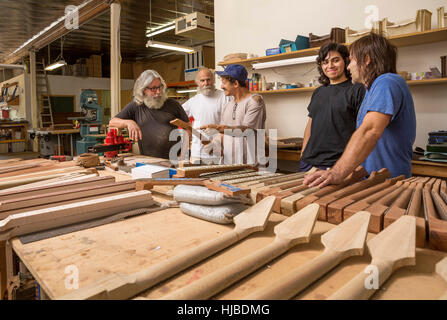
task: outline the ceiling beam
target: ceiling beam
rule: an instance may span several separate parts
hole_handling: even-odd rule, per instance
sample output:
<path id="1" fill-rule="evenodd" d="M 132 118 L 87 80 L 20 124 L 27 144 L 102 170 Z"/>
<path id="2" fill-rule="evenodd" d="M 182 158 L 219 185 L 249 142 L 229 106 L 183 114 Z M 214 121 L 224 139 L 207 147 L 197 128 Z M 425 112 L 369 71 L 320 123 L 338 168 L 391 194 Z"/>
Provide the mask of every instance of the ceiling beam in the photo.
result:
<path id="1" fill-rule="evenodd" d="M 28 55 L 30 49 L 38 50 L 74 30 L 65 28 L 65 22 L 61 21 L 34 40 L 29 43 L 14 54 L 11 54 L 3 61 L 8 64 L 12 64 L 16 62 L 24 56 Z M 101 14 L 110 8 L 110 4 L 114 0 L 93 0 L 79 10 L 79 25 L 80 25 Z"/>

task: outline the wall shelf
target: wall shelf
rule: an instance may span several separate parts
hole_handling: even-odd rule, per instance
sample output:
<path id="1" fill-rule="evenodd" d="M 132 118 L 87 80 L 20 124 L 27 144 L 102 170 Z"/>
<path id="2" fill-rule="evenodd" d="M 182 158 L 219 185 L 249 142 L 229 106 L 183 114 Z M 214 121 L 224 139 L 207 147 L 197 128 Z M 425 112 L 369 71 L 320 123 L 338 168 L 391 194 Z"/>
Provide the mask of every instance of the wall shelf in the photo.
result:
<path id="1" fill-rule="evenodd" d="M 256 91 L 250 91 L 251 93 L 262 94 L 275 94 L 294 93 L 313 92 L 317 87 L 301 87 L 303 88 L 284 89 L 278 90 Z M 407 82 L 408 86 L 432 85 L 441 84 L 447 84 L 447 78 L 438 78 L 440 79 L 436 79 L 414 80 L 408 80 Z"/>
<path id="2" fill-rule="evenodd" d="M 413 33 L 390 37 L 388 38 L 392 44 L 398 47 L 403 47 L 415 45 L 419 45 L 443 41 L 447 41 L 447 28 L 441 28 L 415 33 Z M 241 64 L 246 66 L 250 66 L 254 63 L 257 63 L 273 61 L 317 55 L 320 47 L 315 47 L 296 51 L 268 56 L 259 57 L 241 60 L 235 60 L 219 62 L 218 66 L 225 66 L 229 64 Z"/>
<path id="3" fill-rule="evenodd" d="M 167 86 L 168 88 L 177 87 L 195 87 L 198 85 L 194 82 L 196 81 L 191 80 L 193 81 L 186 81 L 174 83 L 168 83 Z"/>

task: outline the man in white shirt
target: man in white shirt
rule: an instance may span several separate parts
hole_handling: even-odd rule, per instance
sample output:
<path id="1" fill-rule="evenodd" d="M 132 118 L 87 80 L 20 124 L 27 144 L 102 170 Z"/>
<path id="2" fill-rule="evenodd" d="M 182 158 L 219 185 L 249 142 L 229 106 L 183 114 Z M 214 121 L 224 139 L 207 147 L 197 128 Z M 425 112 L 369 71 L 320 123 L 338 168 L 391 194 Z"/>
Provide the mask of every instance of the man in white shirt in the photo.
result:
<path id="1" fill-rule="evenodd" d="M 197 73 L 196 82 L 198 86 L 198 90 L 197 94 L 182 105 L 188 116 L 193 118 L 193 128 L 198 129 L 202 126 L 209 124 L 219 124 L 221 120 L 221 110 L 224 105 L 231 100 L 230 97 L 226 97 L 223 91 L 215 89 L 215 80 L 214 73 L 209 69 L 205 67 L 201 67 Z M 212 156 L 203 149 L 204 146 L 201 142 L 199 137 L 192 135 L 191 158 L 194 159 L 206 159 L 211 160 Z"/>

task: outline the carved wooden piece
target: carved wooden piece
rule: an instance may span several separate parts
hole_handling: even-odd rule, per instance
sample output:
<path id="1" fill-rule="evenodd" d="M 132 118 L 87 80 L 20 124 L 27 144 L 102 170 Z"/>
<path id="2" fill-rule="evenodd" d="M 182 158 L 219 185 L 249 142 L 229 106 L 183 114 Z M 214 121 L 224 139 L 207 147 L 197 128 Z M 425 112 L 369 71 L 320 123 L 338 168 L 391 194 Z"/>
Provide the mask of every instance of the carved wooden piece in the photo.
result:
<path id="1" fill-rule="evenodd" d="M 232 165 L 214 165 L 208 166 L 190 167 L 182 168 L 177 169 L 177 173 L 174 177 L 180 178 L 184 177 L 185 178 L 196 178 L 200 176 L 201 174 L 209 172 L 224 171 L 230 171 L 238 169 L 242 169 L 249 168 L 254 169 L 254 167 L 250 165 L 244 164 L 236 164 Z"/>
<path id="2" fill-rule="evenodd" d="M 441 261 L 437 263 L 435 269 L 438 275 L 440 275 L 443 279 L 443 280 L 447 282 L 447 257 L 446 257 L 441 260 Z M 438 299 L 441 300 L 447 300 L 447 292 L 446 292 Z"/>
<path id="3" fill-rule="evenodd" d="M 391 176 L 387 168 L 383 168 L 376 172 L 372 172 L 369 178 L 365 180 L 361 181 L 355 183 L 319 199 L 314 201 L 320 205 L 319 220 L 327 221 L 327 209 L 329 204 L 337 200 L 380 183 Z"/>
<path id="4" fill-rule="evenodd" d="M 441 196 L 440 191 L 441 180 L 437 179 L 433 186 L 433 187 L 432 191 L 431 191 L 435 206 L 437 210 L 438 216 L 441 220 L 447 221 L 447 204 L 446 204 Z"/>
<path id="5" fill-rule="evenodd" d="M 205 299 L 209 298 L 258 269 L 270 261 L 281 255 L 297 245 L 309 242 L 311 234 L 317 218 L 318 210 L 318 205 L 312 204 L 275 226 L 274 230 L 276 237 L 273 242 L 261 249 L 253 253 L 222 268 L 217 271 L 197 280 L 186 286 L 161 298 L 163 300 Z"/>
<path id="6" fill-rule="evenodd" d="M 255 300 L 290 299 L 339 264 L 343 260 L 353 256 L 363 255 L 364 246 L 370 213 L 363 211 L 357 213 L 322 236 L 321 241 L 325 247 L 325 249 L 322 254 L 303 265 L 293 270 L 270 285 L 262 288 L 244 298 L 248 300 Z"/>
<path id="7" fill-rule="evenodd" d="M 365 198 L 390 186 L 395 184 L 396 182 L 405 178 L 406 176 L 403 175 L 390 179 L 378 184 L 352 194 L 348 196 L 335 201 L 329 204 L 327 210 L 327 222 L 334 224 L 340 224 L 343 220 L 343 212 L 344 208 L 353 203 L 360 200 Z"/>
<path id="8" fill-rule="evenodd" d="M 427 221 L 428 219 L 429 241 L 429 248 L 436 250 L 447 251 L 447 221 L 439 219 L 432 196 L 432 190 L 433 184 L 428 183 L 424 186 L 423 193 L 424 212 Z"/>
<path id="9" fill-rule="evenodd" d="M 380 288 L 396 269 L 406 266 L 410 266 L 415 265 L 415 254 L 416 218 L 409 216 L 403 216 L 368 242 L 367 246 L 372 258 L 370 265 L 374 266 L 379 275 L 378 284 Z M 328 298 L 330 300 L 353 300 L 368 299 L 375 293 L 376 289 L 372 288 L 368 290 L 365 286 L 365 279 L 369 274 L 361 272 Z"/>
<path id="10" fill-rule="evenodd" d="M 325 196 L 335 192 L 351 184 L 359 181 L 367 175 L 367 171 L 363 167 L 359 166 L 361 167 L 356 168 L 354 172 L 347 177 L 341 184 L 337 185 L 331 185 L 327 186 L 316 192 L 311 195 L 309 195 L 300 200 L 295 203 L 295 210 L 299 210 L 311 203 L 312 203 Z M 318 218 L 321 220 L 321 217 Z"/>
<path id="11" fill-rule="evenodd" d="M 395 184 L 369 196 L 365 198 L 346 207 L 343 211 L 343 216 L 345 220 L 347 218 L 359 211 L 366 210 L 371 205 L 393 192 L 409 179 L 404 180 L 400 180 Z"/>
<path id="12" fill-rule="evenodd" d="M 203 243 L 198 246 L 142 271 L 129 275 L 113 275 L 103 278 L 101 281 L 77 290 L 60 298 L 61 299 L 128 299 L 187 268 L 245 238 L 255 232 L 264 230 L 271 212 L 274 201 L 274 197 L 268 197 L 236 216 L 233 220 L 235 224 L 235 229 L 213 240 Z"/>
<path id="13" fill-rule="evenodd" d="M 228 195 L 233 197 L 241 195 L 249 194 L 251 190 L 247 189 L 240 188 L 229 184 L 218 181 L 214 181 L 206 179 L 200 178 L 171 178 L 167 179 L 161 178 L 159 179 L 143 179 L 136 181 L 136 190 L 150 190 L 156 185 L 168 185 L 172 186 L 181 185 L 185 185 L 204 186 L 211 190 L 224 193 Z"/>
<path id="14" fill-rule="evenodd" d="M 96 177 L 83 180 L 76 181 L 66 182 L 61 181 L 60 183 L 46 186 L 34 187 L 34 188 L 11 191 L 8 189 L 0 191 L 0 202 L 19 198 L 36 196 L 43 195 L 54 192 L 58 192 L 81 188 L 82 187 L 90 187 L 109 184 L 114 182 L 116 178 L 108 176 L 109 177 Z"/>
<path id="15" fill-rule="evenodd" d="M 422 207 L 422 197 L 423 183 L 418 182 L 414 188 L 414 191 L 409 201 L 408 207 L 406 209 L 401 207 L 393 206 L 390 209 L 384 216 L 383 228 L 386 228 L 402 216 L 406 214 L 412 216 L 416 218 L 416 246 L 422 248 L 425 246 L 426 235 L 425 224 L 425 219 L 421 213 L 423 212 Z"/>
<path id="16" fill-rule="evenodd" d="M 28 196 L 24 193 L 24 197 L 8 200 L 2 200 L 0 203 L 0 219 L 4 219 L 9 216 L 11 210 L 23 209 L 20 211 L 36 210 L 33 208 L 28 208 L 45 204 L 49 204 L 53 203 L 55 206 L 59 202 L 76 199 L 82 200 L 82 198 L 103 195 L 109 195 L 116 192 L 127 191 L 131 191 L 135 189 L 135 181 L 124 181 L 122 182 L 118 182 L 111 184 L 102 185 L 90 187 L 74 188 L 70 190 L 60 191 L 39 195 Z"/>
<path id="17" fill-rule="evenodd" d="M 445 180 L 442 180 L 440 188 L 440 194 L 443 199 L 446 204 L 447 202 L 447 184 Z"/>
<path id="18" fill-rule="evenodd" d="M 371 218 L 369 227 L 368 231 L 374 233 L 379 233 L 383 228 L 383 224 L 384 216 L 392 205 L 396 202 L 394 201 L 399 198 L 409 200 L 411 196 L 412 189 L 408 189 L 411 183 L 407 181 L 401 186 L 389 194 L 380 199 L 370 206 L 365 209 L 367 211 L 371 213 Z"/>
<path id="19" fill-rule="evenodd" d="M 83 201 L 70 204 L 32 211 L 11 215 L 0 221 L 0 240 L 7 240 L 12 237 L 16 236 L 49 229 L 101 217 L 115 214 L 120 212 L 149 207 L 153 205 L 153 201 L 149 191 L 144 191 L 131 192 L 124 194 L 106 197 L 99 199 Z"/>
<path id="20" fill-rule="evenodd" d="M 307 188 L 304 190 L 287 197 L 281 199 L 280 208 L 281 214 L 283 214 L 289 216 L 296 212 L 296 203 L 301 199 L 309 195 L 319 191 L 321 189 L 316 186 L 316 187 Z"/>

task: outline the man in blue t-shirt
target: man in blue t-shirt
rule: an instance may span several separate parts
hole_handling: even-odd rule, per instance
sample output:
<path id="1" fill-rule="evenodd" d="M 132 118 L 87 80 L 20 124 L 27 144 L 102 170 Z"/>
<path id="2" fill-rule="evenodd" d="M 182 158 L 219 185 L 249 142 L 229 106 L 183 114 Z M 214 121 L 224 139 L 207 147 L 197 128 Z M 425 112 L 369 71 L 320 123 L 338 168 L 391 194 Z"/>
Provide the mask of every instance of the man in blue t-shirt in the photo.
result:
<path id="1" fill-rule="evenodd" d="M 367 90 L 357 117 L 357 128 L 349 141 L 343 154 L 331 170 L 318 171 L 307 176 L 304 181 L 305 185 L 323 187 L 329 184 L 340 184 L 344 178 L 354 171 L 358 165 L 363 165 L 368 172 L 376 171 L 386 167 L 394 178 L 399 175 L 411 176 L 411 169 L 412 147 L 415 139 L 416 121 L 413 99 L 405 80 L 400 76 L 396 74 L 396 48 L 385 38 L 376 34 L 370 34 L 354 42 L 350 47 L 350 55 L 351 61 L 348 67 L 354 83 L 363 83 Z"/>

